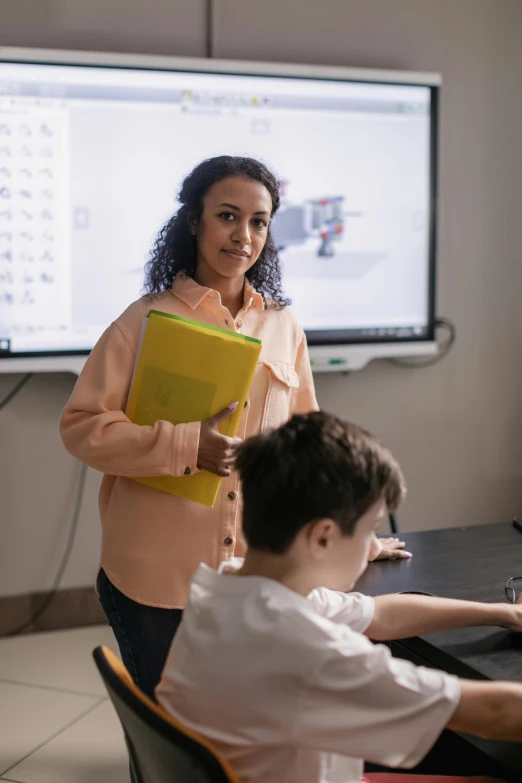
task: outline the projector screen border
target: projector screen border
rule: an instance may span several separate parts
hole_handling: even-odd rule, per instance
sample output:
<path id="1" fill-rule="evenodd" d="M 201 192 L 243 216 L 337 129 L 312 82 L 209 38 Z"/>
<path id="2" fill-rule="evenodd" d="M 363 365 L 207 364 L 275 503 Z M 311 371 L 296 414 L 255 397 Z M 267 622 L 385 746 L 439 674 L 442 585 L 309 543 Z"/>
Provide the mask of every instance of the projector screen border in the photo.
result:
<path id="1" fill-rule="evenodd" d="M 378 359 L 431 356 L 437 355 L 437 342 L 425 341 L 412 343 L 379 343 L 359 345 L 315 346 L 309 347 L 313 373 L 336 372 L 351 372 L 362 369 L 371 362 Z M 0 359 L 0 374 L 35 373 L 68 373 L 79 375 L 88 357 L 87 355 L 61 355 L 57 356 L 7 357 Z"/>
<path id="2" fill-rule="evenodd" d="M 359 68 L 323 65 L 148 55 L 140 54 L 0 46 L 0 62 L 128 68 L 260 76 L 293 77 L 367 82 L 402 85 L 415 85 L 437 88 L 443 83 L 439 73 L 401 70 Z M 434 144 L 431 161 L 431 190 L 429 286 L 430 291 L 429 312 L 429 331 L 427 340 L 408 340 L 350 344 L 309 345 L 313 372 L 349 372 L 361 369 L 375 359 L 422 357 L 436 355 L 438 348 L 434 339 L 436 275 L 436 226 L 435 219 L 438 179 L 438 129 L 439 93 L 435 88 L 432 119 Z M 62 354 L 0 356 L 0 374 L 33 372 L 46 373 L 68 372 L 79 375 L 89 354 Z"/>

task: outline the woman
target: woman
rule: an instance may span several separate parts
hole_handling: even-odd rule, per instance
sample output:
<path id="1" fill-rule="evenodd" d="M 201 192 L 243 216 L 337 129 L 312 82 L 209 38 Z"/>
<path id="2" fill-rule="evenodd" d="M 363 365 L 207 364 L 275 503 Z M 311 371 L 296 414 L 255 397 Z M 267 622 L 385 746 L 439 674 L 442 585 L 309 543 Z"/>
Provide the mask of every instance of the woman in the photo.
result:
<path id="1" fill-rule="evenodd" d="M 224 156 L 202 162 L 184 181 L 179 197 L 182 206 L 160 233 L 146 271 L 146 296 L 130 306 L 105 332 L 89 357 L 61 419 L 61 433 L 65 446 L 73 455 L 104 474 L 99 501 L 103 533 L 98 587 L 100 600 L 117 639 L 122 658 L 137 685 L 152 698 L 179 621 L 193 573 L 202 561 L 213 567 L 233 556 L 242 555 L 245 549 L 241 531 L 241 494 L 237 475 L 233 469 L 234 449 L 242 439 L 284 423 L 292 414 L 317 409 L 305 335 L 289 311 L 282 292 L 279 260 L 270 232 L 270 222 L 279 207 L 278 182 L 263 164 L 251 159 Z M 217 424 L 233 410 L 227 409 L 208 421 L 174 425 L 161 420 L 153 427 L 134 425 L 124 413 L 143 321 L 150 308 L 201 321 L 261 339 L 262 351 L 236 438 L 221 436 Z M 188 475 L 204 468 L 224 478 L 214 509 L 205 507 L 134 482 L 132 476 Z"/>

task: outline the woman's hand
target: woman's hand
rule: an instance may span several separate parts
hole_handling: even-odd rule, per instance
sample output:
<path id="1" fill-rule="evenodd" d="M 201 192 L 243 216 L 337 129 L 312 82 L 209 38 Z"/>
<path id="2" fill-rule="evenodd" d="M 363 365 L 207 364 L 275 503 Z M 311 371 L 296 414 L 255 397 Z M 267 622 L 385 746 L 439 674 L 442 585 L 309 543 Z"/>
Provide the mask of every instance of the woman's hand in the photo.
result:
<path id="1" fill-rule="evenodd" d="M 405 551 L 405 542 L 400 541 L 397 537 L 379 538 L 375 537 L 370 551 L 369 560 L 371 562 L 378 560 L 383 560 L 408 559 L 412 557 L 410 552 Z"/>
<path id="2" fill-rule="evenodd" d="M 201 424 L 197 466 L 201 470 L 206 470 L 221 477 L 229 477 L 235 458 L 236 451 L 243 441 L 239 438 L 231 438 L 221 434 L 218 429 L 220 423 L 232 415 L 238 406 L 237 401 Z"/>

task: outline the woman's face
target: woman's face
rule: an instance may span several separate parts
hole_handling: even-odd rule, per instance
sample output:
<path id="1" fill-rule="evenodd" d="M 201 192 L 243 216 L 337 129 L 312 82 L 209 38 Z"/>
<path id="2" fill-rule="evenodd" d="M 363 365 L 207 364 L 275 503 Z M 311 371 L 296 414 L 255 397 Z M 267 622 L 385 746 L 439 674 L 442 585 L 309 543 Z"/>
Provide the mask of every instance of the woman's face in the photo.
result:
<path id="1" fill-rule="evenodd" d="M 266 241 L 272 206 L 271 196 L 265 186 L 259 182 L 240 176 L 232 176 L 218 182 L 208 191 L 203 200 L 203 211 L 195 230 L 197 241 L 197 273 L 204 278 L 231 279 L 241 277 L 253 266 L 260 256 Z"/>

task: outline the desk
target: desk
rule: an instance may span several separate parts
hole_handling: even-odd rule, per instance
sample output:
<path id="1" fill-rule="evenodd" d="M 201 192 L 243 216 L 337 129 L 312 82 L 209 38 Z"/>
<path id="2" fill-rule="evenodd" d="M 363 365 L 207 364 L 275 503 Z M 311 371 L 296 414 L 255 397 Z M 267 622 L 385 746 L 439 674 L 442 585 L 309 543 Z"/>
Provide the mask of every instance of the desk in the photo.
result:
<path id="1" fill-rule="evenodd" d="M 421 591 L 444 597 L 489 602 L 506 602 L 504 584 L 511 576 L 522 576 L 522 535 L 509 524 L 490 525 L 401 534 L 413 556 L 411 560 L 372 563 L 354 588 L 369 595 L 375 595 L 405 591 Z M 461 677 L 476 679 L 506 679 L 522 682 L 522 635 L 494 627 L 457 630 L 393 642 L 391 646 L 394 655 L 410 660 L 417 664 L 438 668 Z M 498 765 L 498 775 L 513 783 L 522 782 L 522 745 L 477 739 L 466 736 L 465 740 Z"/>

